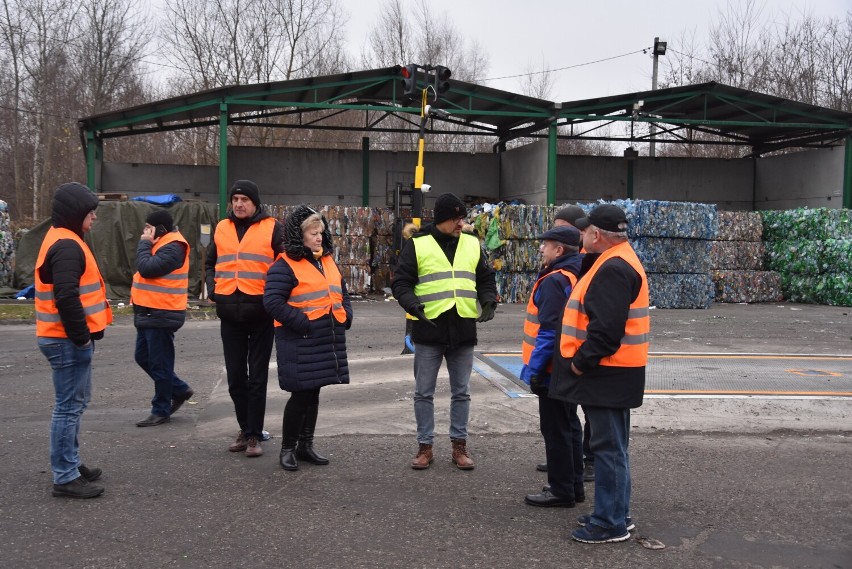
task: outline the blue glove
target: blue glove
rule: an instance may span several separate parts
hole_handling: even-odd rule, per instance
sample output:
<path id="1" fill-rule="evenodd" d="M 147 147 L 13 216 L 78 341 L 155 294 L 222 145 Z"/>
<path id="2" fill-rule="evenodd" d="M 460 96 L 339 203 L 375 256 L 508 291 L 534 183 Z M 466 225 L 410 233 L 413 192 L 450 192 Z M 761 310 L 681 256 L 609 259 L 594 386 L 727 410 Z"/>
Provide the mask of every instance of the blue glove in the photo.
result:
<path id="1" fill-rule="evenodd" d="M 522 368 L 520 375 L 520 379 L 527 385 L 531 385 L 531 379 L 537 375 L 525 364 Z"/>

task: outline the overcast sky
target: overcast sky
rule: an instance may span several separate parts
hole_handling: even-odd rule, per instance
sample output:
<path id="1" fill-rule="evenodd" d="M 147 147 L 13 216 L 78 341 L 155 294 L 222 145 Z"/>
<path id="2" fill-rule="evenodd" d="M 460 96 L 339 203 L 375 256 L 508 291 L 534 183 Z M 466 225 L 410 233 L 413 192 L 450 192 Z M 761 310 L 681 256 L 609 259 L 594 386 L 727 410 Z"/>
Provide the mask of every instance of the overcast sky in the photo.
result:
<path id="1" fill-rule="evenodd" d="M 703 45 L 710 23 L 719 21 L 718 12 L 725 11 L 729 3 L 741 0 L 480 0 L 428 0 L 436 14 L 446 13 L 465 37 L 477 40 L 488 55 L 490 64 L 488 78 L 500 78 L 524 73 L 531 70 L 571 68 L 553 73 L 554 83 L 550 100 L 569 101 L 651 89 L 652 61 L 650 54 L 635 53 L 607 61 L 599 61 L 651 47 L 656 36 L 676 50 L 682 34 L 695 35 L 697 45 Z M 781 22 L 787 13 L 796 20 L 805 12 L 818 17 L 845 18 L 847 11 L 852 10 L 852 0 L 766 0 L 763 5 L 763 17 L 766 22 Z M 374 22 L 380 3 L 361 0 L 343 0 L 342 4 L 351 15 L 346 31 L 351 53 L 359 54 L 365 37 Z M 505 78 L 487 82 L 487 86 L 520 92 L 520 78 Z"/>

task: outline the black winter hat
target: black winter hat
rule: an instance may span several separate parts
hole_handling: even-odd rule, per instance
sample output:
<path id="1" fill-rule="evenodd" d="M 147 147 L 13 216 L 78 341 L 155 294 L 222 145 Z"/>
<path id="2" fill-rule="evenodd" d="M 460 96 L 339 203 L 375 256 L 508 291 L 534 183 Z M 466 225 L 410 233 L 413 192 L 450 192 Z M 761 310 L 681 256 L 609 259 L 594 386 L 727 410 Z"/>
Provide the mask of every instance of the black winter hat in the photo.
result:
<path id="1" fill-rule="evenodd" d="M 98 198 L 86 185 L 74 182 L 61 184 L 55 192 L 52 202 L 52 224 L 56 227 L 62 227 L 82 235 L 82 225 L 84 220 L 89 213 L 97 208 L 99 202 Z"/>
<path id="2" fill-rule="evenodd" d="M 451 193 L 444 193 L 438 197 L 435 203 L 433 214 L 433 221 L 435 225 L 451 219 L 459 217 L 463 217 L 467 215 L 466 205 L 458 197 Z"/>
<path id="3" fill-rule="evenodd" d="M 256 207 L 260 207 L 259 189 L 255 183 L 249 180 L 236 180 L 234 183 L 230 191 L 229 200 L 235 195 L 239 194 L 244 195 L 250 199 Z"/>
<path id="4" fill-rule="evenodd" d="M 618 206 L 611 204 L 601 204 L 592 209 L 588 216 L 577 219 L 575 224 L 578 229 L 583 230 L 592 225 L 604 231 L 617 232 L 626 232 L 628 225 L 625 212 Z"/>
<path id="5" fill-rule="evenodd" d="M 566 221 L 566 222 L 575 227 L 577 219 L 585 217 L 586 215 L 585 211 L 580 206 L 574 205 L 567 205 L 556 212 L 555 219 Z"/>
<path id="6" fill-rule="evenodd" d="M 149 214 L 146 218 L 146 223 L 156 227 L 161 224 L 168 232 L 173 231 L 174 227 L 173 219 L 169 212 L 164 209 L 158 209 Z"/>

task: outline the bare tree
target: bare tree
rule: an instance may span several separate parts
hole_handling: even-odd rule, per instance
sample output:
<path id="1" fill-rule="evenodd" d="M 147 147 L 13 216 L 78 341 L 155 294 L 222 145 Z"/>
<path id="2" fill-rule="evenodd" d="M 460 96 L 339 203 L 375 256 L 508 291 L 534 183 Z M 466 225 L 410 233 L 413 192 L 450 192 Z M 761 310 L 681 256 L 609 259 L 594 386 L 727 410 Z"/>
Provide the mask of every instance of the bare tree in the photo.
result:
<path id="1" fill-rule="evenodd" d="M 7 0 L 3 0 L 2 22 L 0 22 L 0 30 L 4 50 L 8 54 L 3 67 L 11 71 L 8 84 L 4 82 L 3 86 L 4 100 L 8 101 L 8 129 L 4 129 L 8 134 L 8 155 L 11 159 L 11 172 L 13 180 L 13 200 L 9 200 L 13 216 L 21 215 L 20 207 L 24 201 L 24 185 L 22 175 L 23 166 L 22 161 L 21 118 L 21 105 L 24 74 L 23 58 L 24 54 L 24 28 L 16 5 Z"/>

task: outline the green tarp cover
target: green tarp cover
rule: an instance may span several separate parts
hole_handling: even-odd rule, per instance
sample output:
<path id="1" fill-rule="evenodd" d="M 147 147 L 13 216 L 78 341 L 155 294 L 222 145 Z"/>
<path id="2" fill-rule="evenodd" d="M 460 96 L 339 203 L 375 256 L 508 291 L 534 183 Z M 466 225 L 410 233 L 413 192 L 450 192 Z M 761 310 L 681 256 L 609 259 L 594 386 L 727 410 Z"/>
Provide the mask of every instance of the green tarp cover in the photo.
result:
<path id="1" fill-rule="evenodd" d="M 97 218 L 92 229 L 85 237 L 95 256 L 107 286 L 107 295 L 110 300 L 128 299 L 135 266 L 136 248 L 148 215 L 157 209 L 168 209 L 176 225 L 190 245 L 190 262 L 189 295 L 198 297 L 201 291 L 202 252 L 199 244 L 201 224 L 211 224 L 211 233 L 217 222 L 217 205 L 199 202 L 180 202 L 165 208 L 151 204 L 137 201 L 102 201 L 96 210 Z M 51 224 L 49 219 L 39 224 L 22 236 L 16 252 L 15 283 L 20 289 L 34 283 L 34 267 L 40 246 Z"/>

